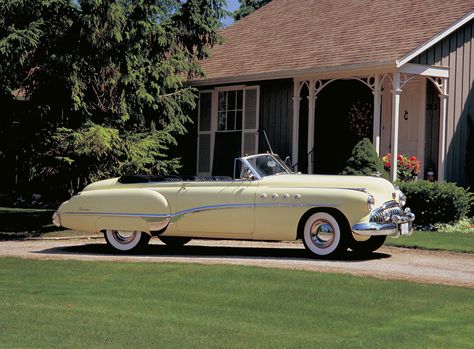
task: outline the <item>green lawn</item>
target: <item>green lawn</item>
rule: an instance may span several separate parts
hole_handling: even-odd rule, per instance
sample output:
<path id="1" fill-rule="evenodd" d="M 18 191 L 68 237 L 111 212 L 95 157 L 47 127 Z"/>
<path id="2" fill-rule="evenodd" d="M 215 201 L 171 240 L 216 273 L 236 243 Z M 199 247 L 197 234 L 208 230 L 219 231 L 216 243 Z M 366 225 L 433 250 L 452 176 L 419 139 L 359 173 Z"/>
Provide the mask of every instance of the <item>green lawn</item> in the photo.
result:
<path id="1" fill-rule="evenodd" d="M 407 247 L 437 250 L 444 250 L 460 252 L 474 253 L 474 234 L 470 233 L 460 232 L 443 233 L 434 231 L 435 232 L 425 231 L 416 231 L 411 237 L 401 237 L 398 239 L 387 238 L 386 243 L 385 244 L 390 246 Z"/>
<path id="2" fill-rule="evenodd" d="M 427 285 L 396 281 L 387 281 L 345 275 L 232 266 L 210 266 L 178 264 L 89 262 L 71 261 L 41 261 L 4 258 L 0 260 L 0 348 L 277 348 L 471 348 L 474 341 L 474 289 Z"/>

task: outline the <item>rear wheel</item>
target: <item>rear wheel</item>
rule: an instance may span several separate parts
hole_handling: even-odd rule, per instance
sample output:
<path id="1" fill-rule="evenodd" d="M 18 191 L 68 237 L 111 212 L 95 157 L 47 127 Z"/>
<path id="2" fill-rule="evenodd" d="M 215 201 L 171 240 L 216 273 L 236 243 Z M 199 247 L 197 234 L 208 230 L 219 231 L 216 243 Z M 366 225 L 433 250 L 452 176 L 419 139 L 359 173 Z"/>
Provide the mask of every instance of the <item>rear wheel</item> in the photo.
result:
<path id="1" fill-rule="evenodd" d="M 362 241 L 357 241 L 352 235 L 349 240 L 349 246 L 351 250 L 358 254 L 364 255 L 369 254 L 375 251 L 381 247 L 384 243 L 386 239 L 386 236 L 371 236 L 368 240 Z"/>
<path id="2" fill-rule="evenodd" d="M 316 212 L 309 216 L 304 226 L 303 235 L 303 242 L 307 250 L 318 256 L 333 256 L 339 254 L 347 249 L 346 240 L 346 232 L 343 225 L 340 220 L 337 219 L 335 215 L 325 212 Z"/>
<path id="3" fill-rule="evenodd" d="M 185 237 L 164 236 L 163 236 L 159 236 L 159 239 L 167 246 L 173 248 L 177 248 L 181 247 L 187 243 L 191 240 L 191 238 Z"/>
<path id="4" fill-rule="evenodd" d="M 150 239 L 150 235 L 144 232 L 136 231 L 106 230 L 104 234 L 106 240 L 108 245 L 119 251 L 130 251 L 147 245 Z"/>

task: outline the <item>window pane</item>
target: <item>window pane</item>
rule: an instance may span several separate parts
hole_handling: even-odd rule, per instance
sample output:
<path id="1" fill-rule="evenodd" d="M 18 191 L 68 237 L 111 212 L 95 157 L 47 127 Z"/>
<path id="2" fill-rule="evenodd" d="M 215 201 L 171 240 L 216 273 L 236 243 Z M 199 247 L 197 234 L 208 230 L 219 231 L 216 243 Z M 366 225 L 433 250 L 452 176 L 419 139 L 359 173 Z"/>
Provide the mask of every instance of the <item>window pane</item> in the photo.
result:
<path id="1" fill-rule="evenodd" d="M 235 110 L 236 108 L 236 91 L 230 91 L 228 92 L 227 105 L 227 110 Z"/>
<path id="2" fill-rule="evenodd" d="M 224 111 L 228 108 L 226 108 L 226 103 L 227 93 L 225 92 L 219 92 L 218 110 L 220 111 Z"/>
<path id="3" fill-rule="evenodd" d="M 243 92 L 244 91 L 241 90 L 237 91 L 237 104 L 236 109 L 241 110 L 243 109 Z"/>
<path id="4" fill-rule="evenodd" d="M 238 111 L 236 112 L 235 129 L 237 130 L 241 130 L 242 128 L 242 111 Z"/>
<path id="5" fill-rule="evenodd" d="M 218 130 L 226 130 L 226 122 L 227 116 L 226 118 L 226 113 L 225 111 L 223 112 L 219 112 L 218 115 Z"/>
<path id="6" fill-rule="evenodd" d="M 227 130 L 235 130 L 235 111 L 228 111 L 227 114 Z"/>

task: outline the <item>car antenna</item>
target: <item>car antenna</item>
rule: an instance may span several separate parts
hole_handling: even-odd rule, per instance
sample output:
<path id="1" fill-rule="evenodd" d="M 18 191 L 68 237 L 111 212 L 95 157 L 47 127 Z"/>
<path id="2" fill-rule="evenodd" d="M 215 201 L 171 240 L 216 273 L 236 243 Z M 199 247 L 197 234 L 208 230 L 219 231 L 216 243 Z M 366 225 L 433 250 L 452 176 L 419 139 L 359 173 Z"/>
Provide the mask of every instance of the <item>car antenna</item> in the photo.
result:
<path id="1" fill-rule="evenodd" d="M 260 129 L 259 128 L 258 133 L 263 133 L 264 136 L 269 149 L 271 154 L 274 154 L 270 143 L 265 130 L 264 129 Z"/>

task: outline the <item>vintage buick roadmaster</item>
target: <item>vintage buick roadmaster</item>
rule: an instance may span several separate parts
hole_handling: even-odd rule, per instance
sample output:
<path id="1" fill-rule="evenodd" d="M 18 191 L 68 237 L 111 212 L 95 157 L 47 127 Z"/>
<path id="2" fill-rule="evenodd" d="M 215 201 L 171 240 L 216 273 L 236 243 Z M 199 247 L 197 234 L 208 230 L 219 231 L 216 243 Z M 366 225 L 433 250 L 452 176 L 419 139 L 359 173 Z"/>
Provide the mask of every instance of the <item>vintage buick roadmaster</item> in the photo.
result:
<path id="1" fill-rule="evenodd" d="M 107 243 L 117 250 L 126 251 L 145 245 L 152 236 L 158 236 L 165 244 L 176 247 L 184 244 L 193 238 L 239 239 L 274 241 L 302 239 L 306 248 L 315 255 L 330 256 L 351 249 L 356 252 L 365 253 L 375 251 L 383 244 L 387 236 L 396 237 L 413 234 L 412 223 L 415 217 L 408 207 L 404 209 L 405 196 L 387 180 L 376 177 L 309 175 L 293 173 L 277 155 L 269 153 L 234 159 L 234 177 L 200 176 L 127 176 L 95 182 L 85 187 L 83 191 L 62 204 L 52 218 L 55 225 L 77 230 L 104 233 Z"/>

